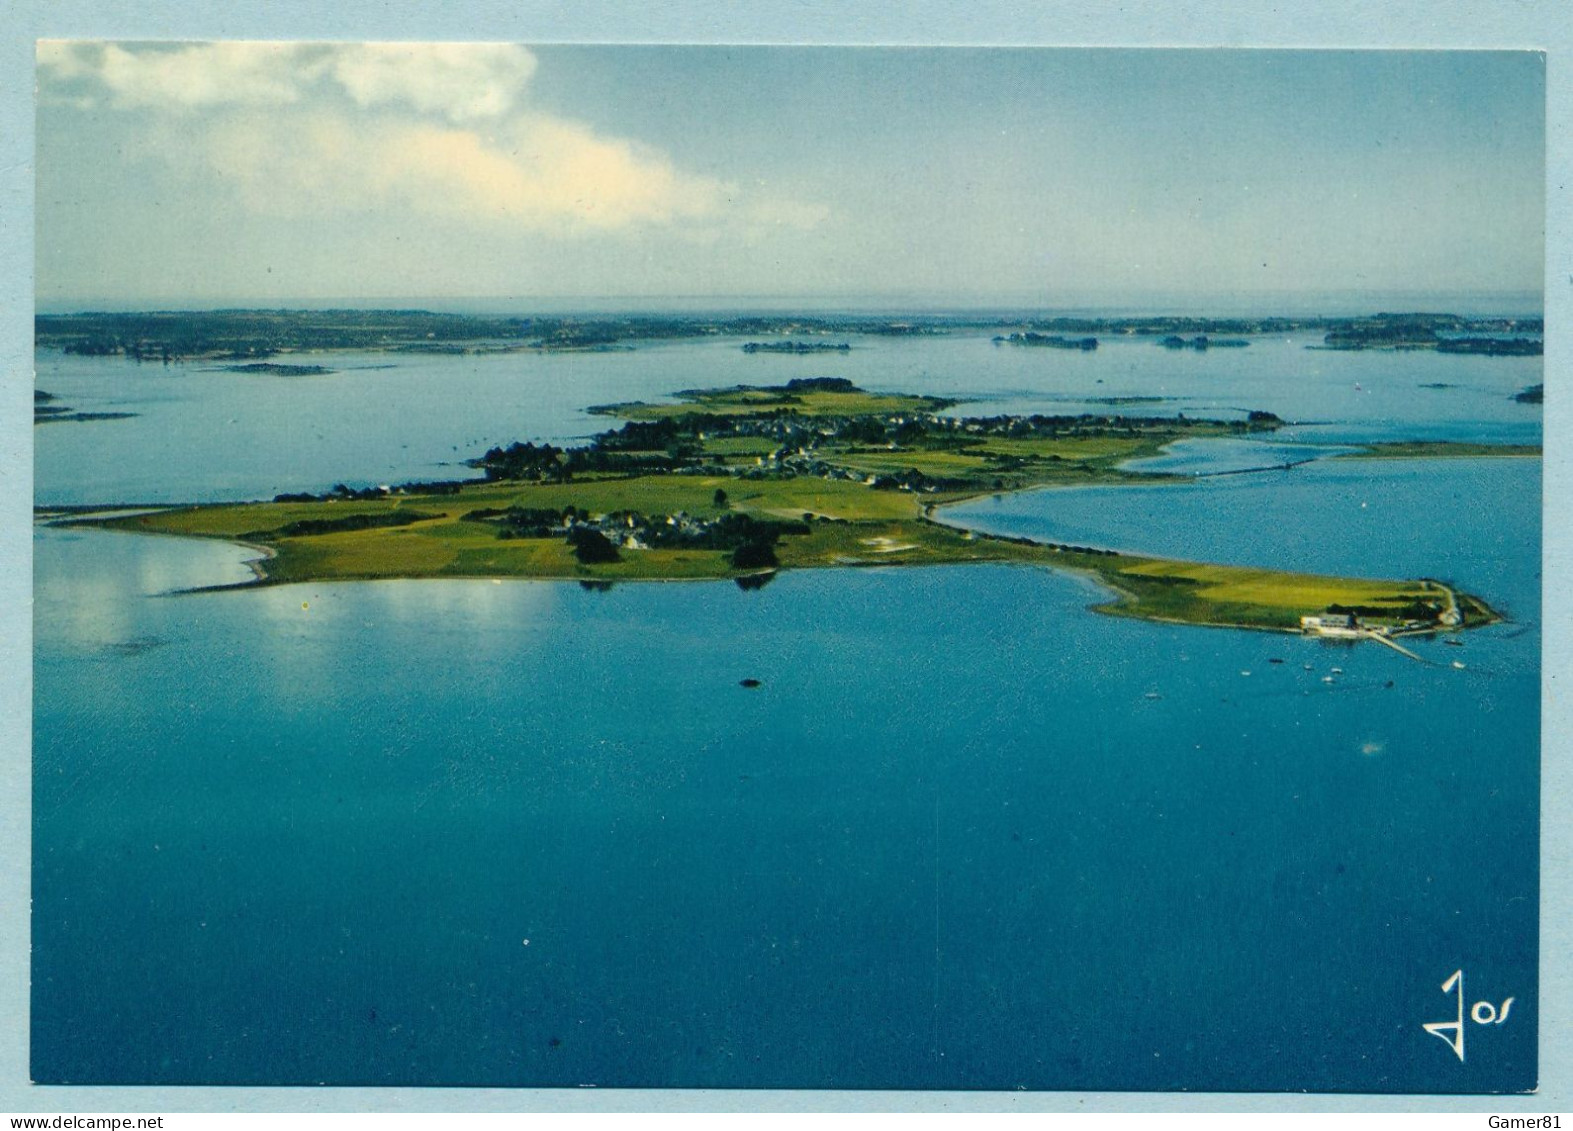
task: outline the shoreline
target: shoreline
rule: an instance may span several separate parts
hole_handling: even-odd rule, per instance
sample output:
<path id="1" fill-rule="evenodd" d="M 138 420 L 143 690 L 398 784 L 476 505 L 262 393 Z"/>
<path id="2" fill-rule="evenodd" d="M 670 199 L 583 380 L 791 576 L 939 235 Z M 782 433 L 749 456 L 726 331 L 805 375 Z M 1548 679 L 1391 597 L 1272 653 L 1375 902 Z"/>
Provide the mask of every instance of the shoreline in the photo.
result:
<path id="1" fill-rule="evenodd" d="M 1188 572 L 1254 575 L 1279 573 L 1287 583 L 1313 581 L 1331 585 L 1381 586 L 1388 583 L 1365 579 L 1343 579 L 1322 575 L 1289 573 L 1262 567 L 1238 566 L 1089 548 L 1080 550 L 1033 539 L 999 536 L 927 518 L 918 520 L 953 535 L 970 536 L 969 542 L 993 543 L 1002 554 L 971 559 L 913 561 L 894 558 L 807 564 L 784 563 L 765 571 L 687 576 L 638 576 L 612 577 L 562 573 L 504 574 L 482 572 L 399 576 L 372 573 L 293 578 L 271 576 L 267 564 L 280 558 L 276 547 L 232 535 L 156 530 L 130 530 L 89 521 L 80 524 L 112 532 L 217 541 L 258 553 L 243 563 L 250 570 L 252 579 L 172 591 L 171 595 L 236 591 L 310 584 L 369 583 L 388 581 L 464 581 L 573 583 L 592 588 L 629 584 L 741 583 L 750 579 L 771 579 L 780 574 L 832 569 L 858 570 L 989 565 L 1038 568 L 1087 580 L 1113 598 L 1085 606 L 1089 612 L 1159 623 L 1210 628 L 1226 628 L 1303 635 L 1295 625 L 1165 615 L 1151 607 L 1152 599 L 1117 581 L 1127 567 L 1170 567 L 1183 578 Z M 1507 621 L 1481 599 L 1465 594 L 1472 607 L 1484 615 L 1466 624 L 1469 629 Z M 1394 635 L 1427 635 L 1456 630 L 1437 626 Z M 1106 558 L 1111 568 L 1099 568 L 1077 558 Z M 73 526 L 77 521 L 57 520 L 46 525 Z M 1025 550 L 1031 556 L 1012 556 Z"/>
<path id="2" fill-rule="evenodd" d="M 1079 565 L 1044 561 L 995 558 L 967 561 L 905 562 L 897 560 L 857 562 L 847 561 L 829 565 L 798 567 L 784 566 L 750 574 L 708 577 L 640 577 L 609 579 L 564 575 L 535 575 L 455 574 L 430 577 L 344 576 L 298 579 L 270 578 L 264 564 L 278 556 L 273 547 L 220 535 L 183 534 L 161 531 L 135 532 L 106 528 L 106 532 L 221 542 L 257 552 L 259 556 L 242 563 L 254 574 L 251 580 L 175 589 L 160 596 L 179 596 L 256 590 L 302 585 L 445 581 L 463 582 L 576 584 L 582 588 L 609 589 L 620 584 L 715 584 L 760 578 L 773 579 L 780 574 L 847 570 L 862 571 L 892 569 L 993 567 L 1039 569 L 1087 581 L 1114 598 L 1082 606 L 1088 613 L 1183 627 L 1241 630 L 1311 638 L 1304 630 L 1289 626 L 1234 621 L 1189 619 L 1161 615 L 1142 608 L 1142 596 L 1112 581 L 1107 573 Z M 1487 613 L 1485 618 L 1466 625 L 1469 630 L 1511 621 L 1474 597 L 1470 599 Z M 1437 627 L 1392 633 L 1395 637 L 1428 636 L 1465 631 L 1465 625 L 1455 628 Z M 1142 556 L 1144 561 L 1205 568 L 1212 563 Z M 1029 541 L 1032 546 L 1052 553 L 1051 544 Z"/>

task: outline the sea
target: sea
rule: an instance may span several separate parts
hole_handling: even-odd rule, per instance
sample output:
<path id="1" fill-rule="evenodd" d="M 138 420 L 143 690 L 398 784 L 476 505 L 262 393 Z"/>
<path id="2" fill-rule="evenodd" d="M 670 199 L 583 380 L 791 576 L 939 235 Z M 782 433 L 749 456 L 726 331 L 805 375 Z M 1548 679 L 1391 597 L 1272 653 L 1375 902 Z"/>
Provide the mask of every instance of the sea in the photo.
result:
<path id="1" fill-rule="evenodd" d="M 1105 338 L 1094 353 L 1012 347 L 960 330 L 944 335 L 850 338 L 846 354 L 744 354 L 736 338 L 640 343 L 610 352 L 482 355 L 330 354 L 285 358 L 336 370 L 314 377 L 38 353 L 37 385 L 75 412 L 136 414 L 36 427 L 36 501 L 41 507 L 217 501 L 475 475 L 463 461 L 514 439 L 575 443 L 608 425 L 586 405 L 670 398 L 681 389 L 842 375 L 869 389 L 950 395 L 957 415 L 1094 413 L 1236 419 L 1260 409 L 1291 423 L 1268 438 L 1182 442 L 1143 466 L 1180 476 L 1160 486 L 1030 491 L 952 505 L 939 518 L 984 531 L 1228 563 L 1360 576 L 1442 578 L 1486 599 L 1503 623 L 1396 651 L 1271 633 L 1147 623 L 1096 612 L 1111 595 L 1083 577 L 1009 564 L 788 572 L 749 592 L 728 583 L 579 584 L 491 579 L 328 583 L 211 591 L 249 578 L 254 549 L 224 543 L 35 525 L 31 1076 L 40 1083 L 1511 1093 L 1536 1086 L 1541 468 L 1538 458 L 1345 460 L 1333 455 L 1381 438 L 1538 444 L 1542 409 L 1512 396 L 1542 379 L 1540 359 L 1317 350 L 1317 335 L 1256 336 L 1245 349 L 1172 352 L 1145 338 Z"/>

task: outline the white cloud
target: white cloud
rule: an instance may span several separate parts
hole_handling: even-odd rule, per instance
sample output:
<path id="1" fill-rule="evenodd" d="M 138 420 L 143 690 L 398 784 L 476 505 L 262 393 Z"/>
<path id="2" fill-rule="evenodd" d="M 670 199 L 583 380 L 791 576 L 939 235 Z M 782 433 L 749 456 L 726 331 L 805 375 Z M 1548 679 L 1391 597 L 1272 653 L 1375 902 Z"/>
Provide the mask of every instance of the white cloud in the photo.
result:
<path id="1" fill-rule="evenodd" d="M 169 45 L 39 41 L 37 59 L 42 85 L 69 83 L 99 87 L 117 108 L 191 109 L 221 106 L 274 106 L 298 103 L 320 89 L 345 95 L 361 108 L 396 105 L 459 122 L 498 117 L 514 109 L 536 66 L 535 56 L 525 47 L 510 44 L 420 43 L 317 44 L 236 41 Z"/>
<path id="2" fill-rule="evenodd" d="M 416 44 L 370 43 L 335 48 L 331 65 L 332 78 L 362 107 L 400 102 L 422 112 L 442 114 L 456 122 L 498 117 L 513 109 L 536 66 L 535 56 L 526 49 L 515 45 L 439 43 Z"/>
<path id="3" fill-rule="evenodd" d="M 41 82 L 89 80 L 103 89 L 115 107 L 130 109 L 147 107 L 181 109 L 228 105 L 285 105 L 299 101 L 303 92 L 320 74 L 324 61 L 320 50 L 303 44 L 247 42 L 199 43 L 170 48 L 141 46 L 131 49 L 119 45 L 42 41 L 37 52 Z"/>
<path id="4" fill-rule="evenodd" d="M 666 157 L 623 140 L 602 138 L 584 126 L 549 117 L 525 116 L 494 135 L 429 122 L 392 120 L 364 124 L 334 112 L 236 116 L 214 127 L 204 138 L 200 154 L 211 169 L 236 187 L 253 211 L 315 216 L 349 211 L 410 212 L 508 228 L 538 230 L 617 229 L 640 223 L 662 223 L 717 215 L 731 188 L 724 182 L 680 172 Z M 170 146 L 189 144 L 188 135 L 166 141 Z"/>
<path id="5" fill-rule="evenodd" d="M 824 209 L 741 192 L 733 183 L 680 170 L 666 154 L 577 122 L 531 111 L 521 103 L 537 59 L 527 48 L 506 44 L 338 44 L 240 42 L 167 45 L 41 41 L 37 49 L 41 95 L 55 104 L 88 107 L 98 98 L 114 109 L 152 113 L 151 144 L 135 148 L 187 171 L 217 174 L 252 212 L 305 218 L 379 212 L 395 224 L 403 217 L 442 217 L 481 228 L 567 233 L 702 221 L 700 235 L 715 237 L 723 229 L 754 238 L 774 229 L 814 227 L 824 219 Z"/>

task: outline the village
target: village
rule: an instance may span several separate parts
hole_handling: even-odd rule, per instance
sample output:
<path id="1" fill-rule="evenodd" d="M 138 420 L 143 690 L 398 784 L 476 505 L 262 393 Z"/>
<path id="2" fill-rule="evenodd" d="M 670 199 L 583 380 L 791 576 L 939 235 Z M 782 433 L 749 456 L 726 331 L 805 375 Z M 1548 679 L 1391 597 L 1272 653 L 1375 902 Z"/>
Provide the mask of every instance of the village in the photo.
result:
<path id="1" fill-rule="evenodd" d="M 862 483 L 876 489 L 932 493 L 1003 488 L 1002 473 L 1061 464 L 1089 469 L 1088 461 L 1059 454 L 1050 442 L 1108 440 L 1164 442 L 1187 435 L 1243 434 L 1276 430 L 1284 422 L 1273 413 L 1256 411 L 1232 421 L 1083 414 L 964 417 L 940 415 L 952 402 L 938 398 L 891 397 L 866 393 L 842 378 L 812 378 L 773 388 L 740 386 L 698 404 L 597 406 L 592 412 L 625 417 L 623 427 L 596 434 L 586 446 L 565 449 L 526 442 L 493 448 L 470 463 L 490 479 L 565 482 L 586 474 L 678 474 L 762 479 L 804 476 Z M 837 398 L 864 402 L 887 411 L 837 411 Z M 892 460 L 889 453 L 908 453 L 911 460 Z"/>

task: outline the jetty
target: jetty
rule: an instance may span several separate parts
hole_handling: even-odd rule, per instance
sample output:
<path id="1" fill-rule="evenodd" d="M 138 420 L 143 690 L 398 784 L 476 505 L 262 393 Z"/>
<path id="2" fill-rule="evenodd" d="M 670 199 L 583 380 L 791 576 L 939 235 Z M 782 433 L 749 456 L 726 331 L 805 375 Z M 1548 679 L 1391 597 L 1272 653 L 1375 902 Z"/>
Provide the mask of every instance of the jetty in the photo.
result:
<path id="1" fill-rule="evenodd" d="M 1401 645 L 1387 635 L 1370 630 L 1364 630 L 1363 637 L 1374 640 L 1410 658 L 1423 663 L 1431 663 L 1418 654 Z"/>

